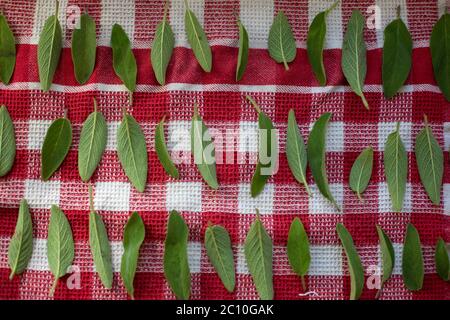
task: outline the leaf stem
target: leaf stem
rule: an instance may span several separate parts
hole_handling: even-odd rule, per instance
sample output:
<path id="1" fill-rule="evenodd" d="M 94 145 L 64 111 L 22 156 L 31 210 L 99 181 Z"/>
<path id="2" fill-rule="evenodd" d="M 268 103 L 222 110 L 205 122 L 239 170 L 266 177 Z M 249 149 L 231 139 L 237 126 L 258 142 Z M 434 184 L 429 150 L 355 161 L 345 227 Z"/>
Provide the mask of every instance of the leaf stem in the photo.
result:
<path id="1" fill-rule="evenodd" d="M 369 105 L 363 93 L 361 96 L 361 97 L 364 107 L 368 110 L 370 110 Z"/>
<path id="2" fill-rule="evenodd" d="M 283 63 L 286 71 L 290 70 L 289 69 L 289 67 L 286 60 L 283 60 Z"/>
<path id="3" fill-rule="evenodd" d="M 14 270 L 12 270 L 9 277 L 9 280 L 13 280 L 15 274 Z"/>
<path id="4" fill-rule="evenodd" d="M 57 277 L 55 277 L 55 279 L 49 293 L 50 297 L 53 297 L 58 283 L 59 278 Z"/>
<path id="5" fill-rule="evenodd" d="M 94 111 L 95 112 L 97 112 L 97 102 L 95 97 L 93 97 Z"/>
<path id="6" fill-rule="evenodd" d="M 122 107 L 122 112 L 124 118 L 127 114 L 127 112 L 126 107 Z"/>
<path id="7" fill-rule="evenodd" d="M 424 114 L 424 123 L 427 128 L 429 124 L 428 122 L 428 118 L 426 114 Z"/>
<path id="8" fill-rule="evenodd" d="M 164 20 L 166 19 L 169 6 L 169 0 L 166 0 L 164 8 L 163 19 Z"/>
<path id="9" fill-rule="evenodd" d="M 361 192 L 357 192 L 357 196 L 360 202 L 363 203 L 364 203 L 364 200 L 361 194 L 359 193 Z"/>
<path id="10" fill-rule="evenodd" d="M 59 0 L 54 1 L 56 2 L 56 7 L 55 14 L 56 18 L 58 18 L 59 10 Z"/>
<path id="11" fill-rule="evenodd" d="M 399 5 L 396 9 L 397 15 L 397 19 L 400 19 L 401 15 L 400 16 L 401 12 L 401 6 Z"/>
<path id="12" fill-rule="evenodd" d="M 67 118 L 68 114 L 68 109 L 66 108 L 64 109 L 63 118 Z"/>
<path id="13" fill-rule="evenodd" d="M 304 276 L 301 276 L 301 282 L 303 291 L 306 292 L 307 290 L 305 278 Z"/>
<path id="14" fill-rule="evenodd" d="M 251 103 L 259 115 L 260 112 L 261 114 L 261 110 L 257 104 L 254 100 L 253 98 L 248 95 L 246 95 L 246 99 Z"/>
<path id="15" fill-rule="evenodd" d="M 378 290 L 375 296 L 375 300 L 376 299 L 378 300 L 380 297 L 382 293 L 383 287 L 383 286 L 382 284 L 379 290 Z"/>
<path id="16" fill-rule="evenodd" d="M 400 128 L 400 122 L 397 122 L 396 127 L 396 132 L 399 132 Z"/>
<path id="17" fill-rule="evenodd" d="M 312 197 L 312 193 L 310 188 L 307 182 L 305 180 L 305 182 L 304 186 L 309 197 Z"/>
<path id="18" fill-rule="evenodd" d="M 184 0 L 185 5 L 187 10 L 189 10 L 189 6 L 187 0 Z"/>
<path id="19" fill-rule="evenodd" d="M 93 212 L 95 211 L 94 207 L 93 192 L 92 185 L 89 185 L 88 189 L 89 191 L 89 203 L 90 211 Z"/>
<path id="20" fill-rule="evenodd" d="M 327 14 L 336 8 L 340 1 L 341 0 L 337 0 L 325 11 L 326 13 Z"/>
<path id="21" fill-rule="evenodd" d="M 132 106 L 133 104 L 133 92 L 131 91 L 129 91 L 129 105 Z"/>

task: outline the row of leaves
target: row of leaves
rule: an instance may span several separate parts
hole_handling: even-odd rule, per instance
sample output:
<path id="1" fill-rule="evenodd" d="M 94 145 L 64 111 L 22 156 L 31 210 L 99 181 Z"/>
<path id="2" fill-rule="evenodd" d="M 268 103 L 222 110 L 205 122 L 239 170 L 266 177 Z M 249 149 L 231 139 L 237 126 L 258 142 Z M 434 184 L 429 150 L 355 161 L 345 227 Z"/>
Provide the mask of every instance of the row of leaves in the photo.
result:
<path id="1" fill-rule="evenodd" d="M 384 38 L 382 72 L 383 90 L 386 98 L 391 98 L 401 89 L 411 70 L 413 41 L 407 27 L 400 17 L 400 7 L 398 7 L 397 18 L 384 29 Z M 364 18 L 359 10 L 354 10 L 349 21 L 343 42 L 341 67 L 346 78 L 352 89 L 362 100 L 364 106 L 368 109 L 369 105 L 364 95 L 363 90 L 367 67 L 366 62 L 366 46 L 364 40 Z M 80 18 L 80 28 L 74 30 L 72 38 L 72 58 L 76 80 L 81 84 L 86 83 L 94 70 L 96 55 L 96 22 L 85 12 Z M 56 13 L 48 18 L 40 35 L 38 47 L 38 63 L 41 86 L 44 91 L 49 90 L 55 72 L 57 68 L 62 47 L 62 32 L 58 17 L 58 2 Z M 432 31 L 430 44 L 433 68 L 436 80 L 446 99 L 450 102 L 450 14 L 446 13 L 438 20 Z M 111 35 L 111 45 L 113 52 L 113 66 L 116 73 L 130 92 L 134 92 L 136 85 L 137 65 L 128 36 L 120 25 L 114 24 Z M 167 68 L 171 59 L 175 43 L 174 35 L 167 17 L 169 2 L 167 0 L 162 21 L 157 25 L 151 52 L 151 62 L 156 79 L 161 85 L 165 85 Z M 323 58 L 327 27 L 326 22 L 327 15 L 339 4 L 338 0 L 328 9 L 318 14 L 311 23 L 307 37 L 307 54 L 313 71 L 320 85 L 326 85 L 327 79 Z M 284 64 L 286 70 L 290 69 L 287 64 L 294 60 L 297 52 L 296 43 L 291 27 L 284 13 L 280 11 L 275 18 L 269 32 L 268 43 L 269 54 L 276 62 Z M 199 64 L 205 72 L 212 72 L 212 55 L 206 34 L 195 15 L 185 0 L 185 28 L 187 39 Z M 15 40 L 4 16 L 0 15 L 0 48 L 2 55 L 0 62 L 0 79 L 7 84 L 10 80 L 15 66 Z M 242 79 L 248 62 L 249 46 L 248 34 L 243 24 L 238 19 L 239 39 L 239 47 L 236 71 L 236 81 Z"/>
<path id="2" fill-rule="evenodd" d="M 188 227 L 178 211 L 172 211 L 168 219 L 163 262 L 165 277 L 175 296 L 180 299 L 190 299 L 191 280 L 187 251 L 189 232 Z M 261 299 L 274 299 L 272 262 L 273 246 L 271 238 L 264 227 L 257 210 L 256 218 L 251 225 L 246 237 L 244 247 L 246 262 L 258 293 Z M 55 205 L 51 207 L 51 214 L 48 227 L 47 254 L 50 269 L 55 278 L 49 294 L 54 294 L 59 278 L 67 273 L 74 259 L 74 242 L 70 225 L 64 213 Z M 222 226 L 209 223 L 204 236 L 204 244 L 209 258 L 224 286 L 229 292 L 233 292 L 235 287 L 235 269 L 232 245 L 228 231 Z M 95 268 L 105 288 L 112 289 L 113 277 L 111 251 L 106 229 L 101 216 L 94 210 L 92 191 L 90 187 L 89 242 Z M 122 256 L 120 273 L 125 287 L 129 295 L 134 299 L 134 288 L 133 284 L 138 262 L 139 252 L 145 237 L 145 227 L 142 219 L 137 212 L 133 212 L 125 226 L 123 236 L 124 251 Z M 10 279 L 26 270 L 27 266 L 32 254 L 32 221 L 26 200 L 21 200 L 16 228 L 9 246 L 8 261 L 11 271 Z M 402 264 L 403 281 L 409 290 L 419 290 L 423 287 L 424 271 L 423 256 L 418 232 L 412 224 L 408 224 L 404 241 Z M 289 262 L 294 272 L 301 277 L 303 291 L 307 290 L 304 278 L 308 272 L 311 260 L 309 239 L 304 227 L 299 218 L 294 218 L 290 227 L 287 242 L 287 254 Z M 342 223 L 338 223 L 336 230 L 346 254 L 351 281 L 350 300 L 359 299 L 364 287 L 364 271 L 359 254 L 356 249 L 351 235 Z M 391 240 L 378 225 L 377 228 L 382 256 L 382 277 L 378 297 L 385 283 L 391 276 L 395 262 L 395 254 Z M 440 237 L 436 245 L 435 256 L 436 272 L 445 281 L 449 281 L 450 271 L 448 254 L 444 240 Z"/>

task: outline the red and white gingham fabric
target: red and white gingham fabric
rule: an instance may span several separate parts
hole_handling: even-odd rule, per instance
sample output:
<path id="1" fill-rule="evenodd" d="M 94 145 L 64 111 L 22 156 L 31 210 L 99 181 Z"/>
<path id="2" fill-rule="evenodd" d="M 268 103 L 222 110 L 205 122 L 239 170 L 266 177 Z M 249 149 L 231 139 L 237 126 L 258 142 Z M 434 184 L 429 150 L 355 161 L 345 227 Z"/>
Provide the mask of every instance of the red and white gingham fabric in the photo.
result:
<path id="1" fill-rule="evenodd" d="M 61 1 L 59 17 L 63 27 L 64 47 L 52 89 L 47 94 L 40 90 L 36 57 L 39 34 L 46 18 L 54 12 L 55 0 L 1 0 L 0 5 L 17 39 L 17 63 L 11 85 L 0 85 L 0 103 L 7 106 L 15 125 L 17 145 L 16 161 L 12 173 L 0 179 L 0 299 L 47 299 L 53 277 L 49 270 L 46 255 L 46 241 L 50 205 L 58 204 L 70 220 L 75 242 L 75 264 L 81 271 L 81 289 L 68 289 L 64 277 L 55 293 L 55 299 L 128 299 L 119 274 L 123 228 L 131 211 L 137 210 L 145 221 L 147 233 L 141 252 L 135 283 L 136 299 L 174 299 L 164 278 L 162 263 L 163 249 L 168 211 L 175 208 L 181 212 L 190 229 L 189 252 L 193 299 L 254 299 L 258 297 L 244 260 L 243 243 L 250 224 L 255 217 L 255 208 L 259 208 L 263 222 L 274 242 L 274 283 L 276 299 L 348 299 L 350 282 L 346 259 L 335 231 L 337 222 L 343 222 L 352 234 L 365 268 L 381 263 L 375 224 L 379 224 L 393 240 L 397 258 L 393 276 L 384 289 L 382 299 L 450 299 L 449 285 L 435 275 L 434 246 L 439 236 L 450 242 L 450 167 L 448 150 L 450 145 L 450 106 L 435 83 L 428 44 L 432 27 L 444 10 L 447 1 L 415 0 L 343 0 L 327 19 L 328 31 L 324 56 L 329 86 L 319 88 L 308 63 L 305 47 L 307 28 L 315 15 L 330 5 L 334 0 L 188 0 L 190 6 L 205 29 L 213 51 L 213 69 L 208 75 L 202 71 L 187 44 L 184 29 L 184 5 L 182 0 L 171 0 L 169 16 L 176 38 L 176 48 L 168 69 L 166 87 L 157 85 L 151 68 L 149 51 L 155 28 L 163 13 L 164 1 L 108 0 Z M 138 83 L 130 112 L 142 125 L 147 139 L 149 158 L 148 186 L 143 194 L 136 192 L 121 169 L 116 152 L 116 130 L 121 119 L 121 108 L 127 105 L 128 95 L 113 70 L 109 41 L 113 23 L 121 24 L 132 40 L 138 66 Z M 194 101 L 198 101 L 203 119 L 210 128 L 221 131 L 234 130 L 239 133 L 237 141 L 225 149 L 235 155 L 235 163 L 217 165 L 220 190 L 212 191 L 203 182 L 193 163 L 180 165 L 181 180 L 173 180 L 165 174 L 154 151 L 153 140 L 155 124 L 166 114 L 169 146 L 173 151 L 189 151 L 189 129 Z M 92 97 L 96 97 L 109 126 L 107 150 L 92 180 L 95 194 L 95 205 L 105 221 L 111 243 L 115 276 L 112 290 L 106 290 L 95 273 L 88 243 L 88 187 L 79 178 L 77 168 L 77 149 L 81 125 L 93 108 Z M 327 165 L 331 189 L 344 212 L 337 212 L 322 198 L 308 171 L 308 178 L 315 195 L 311 200 L 290 173 L 284 152 L 287 113 L 293 107 L 305 139 L 313 122 L 324 112 L 332 112 L 327 145 Z M 357 96 L 350 92 L 340 69 L 342 37 L 352 10 L 359 9 L 368 17 L 367 7 L 375 4 L 380 7 L 381 29 L 364 29 L 368 49 L 368 70 L 365 91 L 372 110 L 366 112 Z M 398 5 L 414 39 L 413 66 L 405 88 L 391 101 L 383 99 L 381 83 L 381 51 L 384 26 L 393 19 Z M 251 94 L 280 130 L 280 168 L 257 199 L 250 198 L 249 185 L 255 166 L 247 161 L 238 165 L 236 159 L 256 155 L 257 135 L 256 114 L 244 97 Z M 86 8 L 97 24 L 98 45 L 96 67 L 88 84 L 80 86 L 75 82 L 70 50 L 71 30 L 65 26 L 70 13 L 64 9 L 71 4 Z M 433 207 L 421 185 L 413 152 L 415 136 L 423 126 L 423 114 L 427 114 L 434 133 L 445 152 L 445 172 L 441 206 Z M 392 213 L 384 176 L 382 154 L 387 135 L 394 130 L 396 121 L 401 121 L 401 135 L 409 155 L 408 183 L 403 213 Z M 226 226 L 231 235 L 236 260 L 237 282 L 235 293 L 230 294 L 225 291 L 207 258 L 203 244 L 203 234 L 208 221 Z M 63 115 L 65 108 L 74 128 L 73 145 L 66 160 L 49 182 L 40 181 L 40 151 L 45 133 L 52 120 Z M 19 200 L 26 197 L 30 205 L 34 226 L 34 250 L 27 272 L 8 281 L 7 249 L 16 222 Z M 317 296 L 300 297 L 301 285 L 288 264 L 285 246 L 290 223 L 296 215 L 302 220 L 310 236 L 312 261 L 307 282 L 309 290 L 317 292 Z M 412 293 L 405 288 L 401 275 L 401 255 L 405 226 L 411 221 L 418 229 L 422 241 L 426 275 L 422 291 Z M 297 56 L 287 72 L 270 58 L 266 49 L 268 32 L 274 15 L 283 9 L 292 25 L 298 48 Z M 348 187 L 348 177 L 352 163 L 361 150 L 369 144 L 375 148 L 374 174 L 365 195 L 365 203 L 360 203 Z M 249 63 L 242 82 L 235 83 L 238 36 L 235 14 L 239 15 L 250 36 Z M 373 298 L 376 291 L 365 287 L 363 298 Z M 178 130 L 185 130 L 183 143 L 176 142 Z M 225 150 L 220 145 L 216 145 L 218 155 Z"/>

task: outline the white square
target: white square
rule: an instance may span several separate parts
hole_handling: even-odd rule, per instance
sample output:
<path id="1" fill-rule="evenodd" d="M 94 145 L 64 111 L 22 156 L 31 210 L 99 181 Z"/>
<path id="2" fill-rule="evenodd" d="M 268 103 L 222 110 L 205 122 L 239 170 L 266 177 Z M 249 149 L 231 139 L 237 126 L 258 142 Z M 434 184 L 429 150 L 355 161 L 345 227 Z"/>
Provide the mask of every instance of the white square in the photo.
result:
<path id="1" fill-rule="evenodd" d="M 34 238 L 33 241 L 33 247 L 32 254 L 31 258 L 27 267 L 27 269 L 38 271 L 45 271 L 49 270 L 48 260 L 47 255 L 47 241 L 46 239 L 42 239 Z"/>
<path id="2" fill-rule="evenodd" d="M 60 197 L 60 181 L 54 180 L 50 181 L 32 180 L 25 180 L 25 199 L 27 199 L 28 203 L 31 208 L 40 208 L 49 209 L 53 205 L 59 205 Z"/>
<path id="3" fill-rule="evenodd" d="M 444 131 L 444 150 L 449 150 L 450 148 L 450 122 L 445 122 L 443 123 Z"/>
<path id="4" fill-rule="evenodd" d="M 102 3 L 100 25 L 98 26 L 100 29 L 100 33 L 98 41 L 98 46 L 110 46 L 110 42 L 112 29 L 114 24 L 119 24 L 123 29 L 127 35 L 133 47 L 134 32 L 135 24 L 135 1 L 120 1 L 120 6 L 116 0 L 104 0 L 100 2 Z"/>
<path id="5" fill-rule="evenodd" d="M 320 276 L 325 275 L 330 276 L 334 275 L 339 276 L 343 274 L 342 267 L 342 247 L 338 246 L 330 245 L 311 245 L 310 249 L 311 255 L 311 263 L 308 275 L 316 276 Z"/>
<path id="6" fill-rule="evenodd" d="M 443 195 L 444 213 L 445 215 L 449 215 L 450 217 L 450 184 L 447 184 L 447 183 L 443 185 Z"/>
<path id="7" fill-rule="evenodd" d="M 30 44 L 38 44 L 40 34 L 42 31 L 47 18 L 55 14 L 56 8 L 56 1 L 40 0 L 36 0 L 35 10 L 33 28 L 32 37 L 30 40 Z M 58 19 L 60 23 L 62 31 L 62 35 L 65 35 L 66 25 L 66 9 L 68 0 L 59 0 Z"/>
<path id="8" fill-rule="evenodd" d="M 190 132 L 191 128 L 191 121 L 171 121 L 168 123 L 167 140 L 167 147 L 169 151 L 178 151 L 191 152 L 191 136 Z"/>
<path id="9" fill-rule="evenodd" d="M 131 190 L 130 183 L 124 182 L 97 182 L 95 185 L 94 205 L 97 210 L 118 211 L 129 211 L 130 194 Z"/>
<path id="10" fill-rule="evenodd" d="M 377 34 L 377 45 L 379 48 L 383 48 L 384 38 L 384 31 L 387 25 L 391 22 L 397 18 L 397 8 L 399 5 L 401 9 L 400 14 L 402 21 L 408 26 L 406 0 L 376 0 L 376 4 L 381 12 L 379 16 L 381 20 L 380 23 L 380 28 L 376 30 Z"/>
<path id="11" fill-rule="evenodd" d="M 188 253 L 188 260 L 189 268 L 191 273 L 200 273 L 201 271 L 201 262 L 202 248 L 202 244 L 199 242 L 188 242 L 187 255 Z"/>
<path id="12" fill-rule="evenodd" d="M 379 151 L 384 151 L 386 142 L 389 135 L 390 134 L 396 131 L 397 122 L 385 122 L 378 124 L 378 133 Z M 400 133 L 401 139 L 407 152 L 412 152 L 411 130 L 412 124 L 409 122 L 400 122 Z"/>
<path id="13" fill-rule="evenodd" d="M 120 121 L 113 121 L 107 123 L 107 137 L 106 150 L 115 151 L 117 150 L 117 137 L 118 129 L 120 125 Z"/>
<path id="14" fill-rule="evenodd" d="M 378 212 L 393 212 L 392 205 L 390 195 L 388 190 L 387 183 L 379 183 L 379 205 Z M 411 183 L 407 183 L 404 198 L 403 204 L 401 212 L 408 213 L 412 212 L 412 188 Z"/>
<path id="15" fill-rule="evenodd" d="M 185 30 L 185 16 L 186 8 L 184 0 L 173 0 L 170 4 L 170 23 L 174 34 L 176 46 L 182 46 L 190 48 L 187 38 Z M 202 27 L 204 27 L 204 0 L 189 0 L 188 2 L 189 8 L 195 15 L 199 22 Z"/>
<path id="16" fill-rule="evenodd" d="M 28 149 L 33 150 L 41 150 L 43 145 L 44 140 L 48 129 L 53 121 L 47 120 L 30 120 L 29 122 L 28 135 Z"/>
<path id="17" fill-rule="evenodd" d="M 325 43 L 325 49 L 336 48 L 341 48 L 343 39 L 342 19 L 341 6 L 340 1 L 337 6 L 333 10 L 329 12 L 326 23 L 327 25 L 327 29 Z M 324 0 L 326 1 L 309 0 L 308 8 L 309 10 L 308 14 L 309 18 L 309 25 L 311 24 L 314 18 L 317 14 L 330 8 L 336 0 Z"/>
<path id="18" fill-rule="evenodd" d="M 173 210 L 183 211 L 198 212 L 202 212 L 202 182 L 168 182 L 166 188 L 166 206 L 168 211 Z"/>
<path id="19" fill-rule="evenodd" d="M 274 185 L 268 182 L 265 186 L 263 191 L 256 197 L 252 197 L 250 193 L 250 184 L 240 184 L 239 187 L 238 202 L 239 214 L 256 214 L 256 209 L 258 209 L 261 214 L 273 214 Z"/>
<path id="20" fill-rule="evenodd" d="M 120 241 L 112 241 L 111 243 L 110 241 L 111 252 L 111 256 L 112 268 L 113 272 L 120 272 L 121 264 L 121 258 L 123 254 L 124 249 L 123 247 L 123 243 Z"/>
<path id="21" fill-rule="evenodd" d="M 403 244 L 399 243 L 393 243 L 394 252 L 395 260 L 393 271 L 392 273 L 395 275 L 401 275 L 402 273 L 402 258 L 403 248 Z M 381 260 L 381 255 L 380 258 Z"/>
<path id="22" fill-rule="evenodd" d="M 258 126 L 257 122 L 241 121 L 239 131 L 239 141 L 238 150 L 240 153 L 244 153 L 248 152 L 257 153 L 258 151 Z"/>
<path id="23" fill-rule="evenodd" d="M 252 48 L 267 48 L 267 42 L 269 31 L 274 19 L 274 0 L 240 0 L 240 14 L 239 16 L 249 35 L 249 46 Z"/>
<path id="24" fill-rule="evenodd" d="M 337 122 L 331 121 L 333 122 L 330 122 L 327 130 L 326 143 L 326 151 L 329 152 L 343 152 L 344 150 L 344 123 L 339 121 L 335 121 Z"/>
<path id="25" fill-rule="evenodd" d="M 327 199 L 321 194 L 316 184 L 310 185 L 313 196 L 309 198 L 309 210 L 311 214 L 338 213 L 342 213 L 342 207 L 344 191 L 344 187 L 343 184 L 337 183 L 330 183 L 329 185 L 330 191 L 334 198 L 341 211 L 338 211 L 336 207 Z"/>
<path id="26" fill-rule="evenodd" d="M 235 249 L 236 255 L 236 273 L 239 274 L 249 274 L 249 272 L 246 261 L 245 257 L 245 253 L 244 244 L 239 244 L 237 245 L 236 246 L 236 251 Z"/>

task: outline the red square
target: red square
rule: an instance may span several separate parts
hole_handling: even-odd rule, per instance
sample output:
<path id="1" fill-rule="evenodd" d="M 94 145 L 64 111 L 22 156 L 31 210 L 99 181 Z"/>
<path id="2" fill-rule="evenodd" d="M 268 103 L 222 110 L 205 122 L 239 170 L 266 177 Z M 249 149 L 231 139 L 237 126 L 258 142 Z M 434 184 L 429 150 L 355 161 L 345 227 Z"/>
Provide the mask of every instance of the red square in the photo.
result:
<path id="1" fill-rule="evenodd" d="M 240 4 L 238 0 L 225 1 L 215 0 L 206 0 L 204 7 L 204 28 L 208 38 L 210 41 L 222 38 L 229 39 L 237 39 L 238 37 L 237 16 L 239 16 Z"/>

